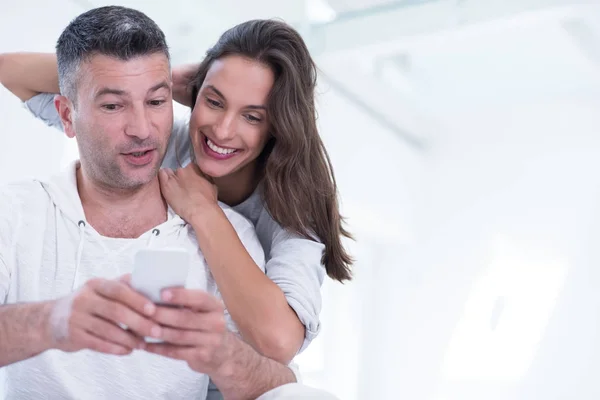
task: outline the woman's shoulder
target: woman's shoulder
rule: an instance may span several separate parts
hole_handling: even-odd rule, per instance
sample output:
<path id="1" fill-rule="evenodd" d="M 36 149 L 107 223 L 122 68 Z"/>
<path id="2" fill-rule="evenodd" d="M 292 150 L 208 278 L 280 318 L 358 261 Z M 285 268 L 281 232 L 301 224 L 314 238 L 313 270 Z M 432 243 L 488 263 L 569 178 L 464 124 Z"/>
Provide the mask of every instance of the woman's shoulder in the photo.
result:
<path id="1" fill-rule="evenodd" d="M 260 186 L 254 190 L 254 191 L 248 198 L 241 203 L 237 205 L 232 207 L 233 209 L 241 214 L 252 222 L 252 224 L 256 226 L 263 213 L 266 211 L 264 203 L 260 191 Z"/>
<path id="2" fill-rule="evenodd" d="M 237 232 L 244 231 L 248 229 L 253 229 L 254 225 L 246 216 L 234 208 L 218 200 L 218 204 L 221 208 Z"/>
<path id="3" fill-rule="evenodd" d="M 172 131 L 167 145 L 167 149 L 163 161 L 162 166 L 167 168 L 176 169 L 186 166 L 191 161 L 191 141 L 189 135 L 189 113 L 178 116 L 174 119 Z"/>
<path id="4" fill-rule="evenodd" d="M 312 248 L 316 246 L 321 249 L 324 247 L 316 237 L 308 239 L 285 228 L 281 224 L 276 221 L 268 210 L 261 194 L 259 186 L 248 199 L 233 208 L 238 212 L 246 217 L 254 226 L 261 241 L 269 252 L 275 246 L 287 243 L 293 243 L 294 247 L 307 245 Z"/>

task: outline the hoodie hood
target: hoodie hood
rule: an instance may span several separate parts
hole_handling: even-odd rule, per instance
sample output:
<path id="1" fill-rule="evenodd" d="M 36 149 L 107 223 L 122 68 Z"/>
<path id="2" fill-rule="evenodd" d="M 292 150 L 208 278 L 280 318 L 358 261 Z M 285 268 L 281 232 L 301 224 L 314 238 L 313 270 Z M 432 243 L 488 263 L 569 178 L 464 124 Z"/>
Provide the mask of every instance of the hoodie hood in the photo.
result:
<path id="1" fill-rule="evenodd" d="M 80 283 L 81 262 L 86 246 L 86 242 L 92 242 L 102 248 L 88 249 L 97 253 L 99 249 L 103 254 L 127 251 L 141 241 L 145 241 L 145 247 L 151 247 L 155 239 L 159 237 L 163 238 L 178 237 L 183 234 L 187 235 L 186 222 L 181 218 L 169 207 L 167 214 L 167 221 L 147 231 L 136 239 L 119 239 L 103 237 L 87 222 L 77 187 L 77 170 L 80 166 L 79 161 L 74 161 L 60 174 L 53 177 L 47 182 L 40 182 L 58 213 L 63 217 L 67 225 L 78 231 L 78 242 L 76 259 L 75 274 L 72 285 L 75 290 Z M 106 245 L 111 241 L 123 241 L 119 244 Z"/>

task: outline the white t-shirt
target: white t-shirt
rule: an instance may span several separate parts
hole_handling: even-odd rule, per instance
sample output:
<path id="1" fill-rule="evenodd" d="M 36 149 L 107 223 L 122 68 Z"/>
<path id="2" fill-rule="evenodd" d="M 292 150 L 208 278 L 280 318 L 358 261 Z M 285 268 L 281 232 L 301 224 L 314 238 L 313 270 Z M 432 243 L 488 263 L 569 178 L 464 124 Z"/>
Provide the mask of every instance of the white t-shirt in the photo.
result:
<path id="1" fill-rule="evenodd" d="M 216 284 L 200 251 L 192 228 L 170 210 L 166 221 L 135 239 L 108 238 L 101 235 L 87 222 L 78 193 L 76 181 L 76 162 L 63 173 L 46 182 L 31 180 L 11 184 L 0 188 L 0 304 L 9 304 L 44 301 L 65 296 L 91 278 L 100 277 L 111 279 L 132 271 L 134 256 L 140 248 L 184 248 L 191 254 L 191 266 L 186 287 L 201 289 L 220 297 Z M 4 367 L 6 399 L 205 399 L 210 377 L 191 370 L 185 362 L 138 351 L 123 357 L 102 354 L 86 350 L 75 353 L 66 353 L 56 350 L 50 350 L 29 359 Z M 228 207 L 224 211 L 249 253 L 260 268 L 264 269 L 264 254 L 251 222 Z M 229 328 L 234 332 L 238 329 L 226 313 Z"/>

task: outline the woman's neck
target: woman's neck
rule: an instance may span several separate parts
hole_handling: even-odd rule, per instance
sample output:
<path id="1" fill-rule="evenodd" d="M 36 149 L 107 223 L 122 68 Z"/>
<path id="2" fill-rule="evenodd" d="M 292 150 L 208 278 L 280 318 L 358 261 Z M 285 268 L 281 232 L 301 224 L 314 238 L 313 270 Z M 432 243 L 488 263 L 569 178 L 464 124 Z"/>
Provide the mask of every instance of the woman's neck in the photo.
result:
<path id="1" fill-rule="evenodd" d="M 232 207 L 244 202 L 254 191 L 258 183 L 257 164 L 254 162 L 237 171 L 232 174 L 222 177 L 213 179 L 218 188 L 218 200 Z"/>

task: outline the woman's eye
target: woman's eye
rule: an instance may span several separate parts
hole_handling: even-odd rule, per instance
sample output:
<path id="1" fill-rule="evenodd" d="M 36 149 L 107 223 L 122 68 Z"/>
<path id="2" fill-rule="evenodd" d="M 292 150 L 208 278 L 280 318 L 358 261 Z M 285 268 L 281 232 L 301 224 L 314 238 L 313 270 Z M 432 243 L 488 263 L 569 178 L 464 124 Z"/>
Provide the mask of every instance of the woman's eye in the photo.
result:
<path id="1" fill-rule="evenodd" d="M 211 99 L 207 97 L 206 100 L 209 105 L 213 107 L 217 107 L 217 108 L 221 107 L 221 103 L 215 100 Z"/>
<path id="2" fill-rule="evenodd" d="M 246 114 L 246 118 L 249 122 L 256 123 L 257 123 L 261 121 L 261 119 L 253 115 L 249 115 L 251 114 L 247 115 Z"/>

